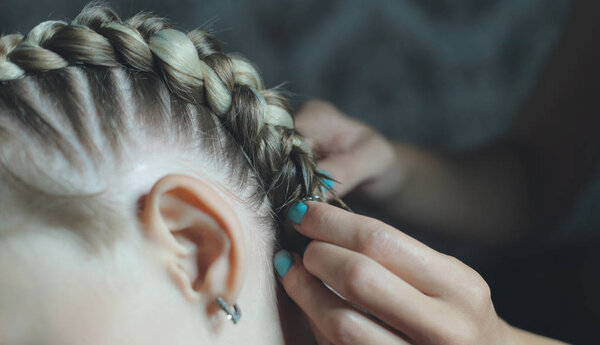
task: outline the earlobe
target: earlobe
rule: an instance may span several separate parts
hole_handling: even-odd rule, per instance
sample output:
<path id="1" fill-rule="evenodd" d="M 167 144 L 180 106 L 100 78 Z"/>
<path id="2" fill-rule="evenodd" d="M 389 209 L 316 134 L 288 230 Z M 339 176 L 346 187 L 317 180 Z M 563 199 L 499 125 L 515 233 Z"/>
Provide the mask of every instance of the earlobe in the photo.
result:
<path id="1" fill-rule="evenodd" d="M 210 183 L 186 175 L 168 175 L 158 180 L 144 200 L 140 215 L 148 239 L 160 248 L 165 260 L 165 266 L 186 298 L 191 302 L 206 302 L 208 312 L 213 313 L 219 309 L 214 301 L 220 296 L 227 301 L 235 301 L 243 280 L 243 235 L 240 223 L 231 205 L 217 193 Z"/>

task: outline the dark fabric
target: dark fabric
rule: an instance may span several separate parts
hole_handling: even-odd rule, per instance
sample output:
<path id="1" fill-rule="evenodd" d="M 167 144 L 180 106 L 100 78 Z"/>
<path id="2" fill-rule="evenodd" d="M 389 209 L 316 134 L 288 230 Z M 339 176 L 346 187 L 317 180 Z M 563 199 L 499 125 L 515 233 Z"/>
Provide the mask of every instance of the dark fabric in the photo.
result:
<path id="1" fill-rule="evenodd" d="M 543 241 L 539 243 L 487 252 L 485 260 L 479 260 L 479 264 L 474 266 L 490 285 L 494 304 L 497 312 L 506 322 L 524 329 L 575 344 L 594 344 L 598 342 L 597 327 L 600 323 L 600 276 L 598 267 L 600 267 L 600 238 L 581 238 L 580 240 L 566 244 L 561 241 Z"/>
<path id="2" fill-rule="evenodd" d="M 255 0 L 251 1 L 211 0 L 195 1 L 123 0 L 111 2 L 124 17 L 146 8 L 171 18 L 186 30 L 208 23 L 214 28 L 219 38 L 227 42 L 226 49 L 240 52 L 259 65 L 269 86 L 285 82 L 297 101 L 317 96 L 331 100 L 349 114 L 369 122 L 389 136 L 435 147 L 458 149 L 480 145 L 503 133 L 517 106 L 525 94 L 562 27 L 568 4 L 567 0 L 471 0 L 459 1 L 311 0 L 295 1 Z M 69 18 L 76 14 L 85 2 L 68 0 L 38 1 L 2 0 L 0 4 L 0 32 L 18 31 L 26 32 L 36 23 L 49 18 Z"/>

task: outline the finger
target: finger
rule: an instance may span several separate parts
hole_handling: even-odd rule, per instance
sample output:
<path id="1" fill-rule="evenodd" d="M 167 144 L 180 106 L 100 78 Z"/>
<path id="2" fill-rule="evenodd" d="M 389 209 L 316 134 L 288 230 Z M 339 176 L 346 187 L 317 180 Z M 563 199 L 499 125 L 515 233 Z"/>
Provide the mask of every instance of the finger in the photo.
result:
<path id="1" fill-rule="evenodd" d="M 410 284 L 424 293 L 431 296 L 441 296 L 448 289 L 452 289 L 456 286 L 453 274 L 459 270 L 447 256 L 440 253 L 396 229 L 372 218 L 357 215 L 325 203 L 315 202 L 305 202 L 308 208 L 300 221 L 295 220 L 295 228 L 299 232 L 310 238 L 334 244 L 365 255 L 371 258 Z"/>
<path id="2" fill-rule="evenodd" d="M 306 103 L 295 117 L 295 129 L 302 134 L 305 140 L 310 146 L 316 156 L 320 158 L 326 157 L 347 151 L 357 143 L 365 134 L 370 132 L 369 128 L 363 124 L 342 114 L 339 110 L 329 103 L 315 100 Z"/>
<path id="3" fill-rule="evenodd" d="M 311 147 L 318 160 L 318 164 L 321 170 L 327 171 L 334 179 L 340 182 L 334 189 L 335 193 L 340 196 L 344 195 L 362 183 L 378 177 L 384 174 L 395 159 L 394 151 L 384 138 L 363 124 L 345 116 L 331 104 L 320 101 L 311 101 L 306 103 L 296 116 L 296 129 L 303 134 L 305 140 Z"/>
<path id="4" fill-rule="evenodd" d="M 328 340 L 326 337 L 314 323 L 312 320 L 308 319 L 309 326 L 311 327 L 313 334 L 318 345 L 335 345 L 335 344 Z"/>
<path id="5" fill-rule="evenodd" d="M 328 151 L 332 151 L 342 150 L 352 145 L 356 132 L 365 127 L 365 126 L 344 115 L 334 106 L 328 102 L 316 100 L 312 100 L 305 103 L 295 116 L 295 128 L 311 143 L 316 147 L 327 146 Z M 336 135 L 339 133 L 345 134 L 341 136 Z"/>
<path id="6" fill-rule="evenodd" d="M 419 336 L 423 328 L 427 329 L 432 315 L 439 311 L 439 301 L 427 296 L 373 260 L 359 253 L 326 242 L 312 241 L 304 253 L 303 264 L 310 273 L 327 284 L 351 302 L 373 315 L 392 327 L 409 336 Z"/>
<path id="7" fill-rule="evenodd" d="M 287 293 L 306 314 L 313 323 L 328 340 L 336 345 L 349 344 L 403 344 L 408 344 L 402 339 L 369 318 L 351 306 L 322 284 L 322 282 L 313 276 L 305 269 L 299 256 L 294 254 L 295 262 L 281 280 L 283 286 Z"/>
<path id="8" fill-rule="evenodd" d="M 384 139 L 380 137 L 373 132 L 366 131 L 352 147 L 343 152 L 331 154 L 318 161 L 319 168 L 328 172 L 339 182 L 334 190 L 338 195 L 342 196 L 364 183 L 382 176 L 391 165 L 395 158 L 394 153 L 390 146 L 385 143 Z M 372 162 L 376 162 L 376 164 L 369 164 Z"/>
<path id="9" fill-rule="evenodd" d="M 367 164 L 364 164 L 365 160 L 368 155 L 366 151 L 360 149 L 352 152 L 333 155 L 325 159 L 318 161 L 318 168 L 329 173 L 337 183 L 332 188 L 334 193 L 341 197 L 347 194 L 363 182 L 375 177 L 375 170 Z"/>

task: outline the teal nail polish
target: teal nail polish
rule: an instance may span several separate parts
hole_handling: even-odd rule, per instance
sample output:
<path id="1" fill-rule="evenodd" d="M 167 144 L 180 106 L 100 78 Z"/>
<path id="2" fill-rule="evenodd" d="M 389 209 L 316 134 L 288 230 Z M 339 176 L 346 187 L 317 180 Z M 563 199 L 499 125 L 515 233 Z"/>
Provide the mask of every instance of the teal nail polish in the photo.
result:
<path id="1" fill-rule="evenodd" d="M 335 183 L 332 178 L 330 174 L 325 171 L 321 170 L 318 170 L 318 172 L 328 177 L 326 178 L 321 178 L 321 180 L 326 189 L 329 190 L 333 189 Z"/>
<path id="2" fill-rule="evenodd" d="M 289 252 L 285 250 L 281 250 L 275 254 L 274 259 L 274 265 L 278 274 L 282 279 L 286 275 L 292 265 L 294 261 L 292 256 Z"/>
<path id="3" fill-rule="evenodd" d="M 308 207 L 304 202 L 297 202 L 289 208 L 288 212 L 288 216 L 291 221 L 296 224 L 300 224 L 301 223 L 303 218 L 307 211 Z"/>

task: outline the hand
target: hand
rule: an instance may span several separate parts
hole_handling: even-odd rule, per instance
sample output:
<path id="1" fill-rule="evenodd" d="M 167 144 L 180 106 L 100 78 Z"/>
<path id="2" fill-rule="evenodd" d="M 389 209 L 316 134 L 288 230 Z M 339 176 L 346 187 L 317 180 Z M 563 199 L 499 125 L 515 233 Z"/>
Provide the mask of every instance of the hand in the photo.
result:
<path id="1" fill-rule="evenodd" d="M 322 101 L 308 101 L 296 116 L 296 129 L 303 135 L 317 157 L 319 168 L 331 174 L 339 183 L 335 185 L 334 190 L 339 196 L 343 196 L 357 187 L 370 198 L 376 200 L 382 199 L 388 194 L 394 193 L 394 188 L 400 184 L 402 175 L 398 168 L 396 157 L 392 144 L 380 134 L 373 129 L 361 123 L 346 116 L 330 104 Z"/>
<path id="2" fill-rule="evenodd" d="M 479 274 L 455 258 L 440 253 L 380 221 L 350 213 L 325 203 L 307 201 L 308 209 L 296 226 L 297 231 L 312 239 L 302 258 L 294 254 L 293 264 L 285 266 L 287 251 L 276 254 L 275 264 L 286 292 L 306 314 L 320 344 L 458 344 L 465 345 L 486 344 L 508 344 L 509 326 L 498 317 L 492 304 L 489 287 Z M 321 283 L 325 283 L 344 297 L 344 300 Z"/>

